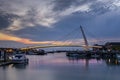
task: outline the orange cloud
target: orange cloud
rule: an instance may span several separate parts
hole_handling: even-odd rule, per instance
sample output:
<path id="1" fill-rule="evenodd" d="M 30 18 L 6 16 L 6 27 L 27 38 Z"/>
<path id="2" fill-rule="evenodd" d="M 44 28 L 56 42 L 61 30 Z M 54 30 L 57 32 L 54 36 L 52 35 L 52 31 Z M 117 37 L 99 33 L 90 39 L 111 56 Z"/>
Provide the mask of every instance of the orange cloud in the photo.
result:
<path id="1" fill-rule="evenodd" d="M 0 40 L 11 41 L 19 42 L 25 44 L 34 44 L 38 45 L 36 44 L 41 45 L 39 44 L 48 45 L 84 45 L 84 43 L 83 39 L 70 40 L 64 41 L 33 41 L 29 39 L 25 38 L 22 38 L 15 36 L 2 33 L 0 33 Z M 91 43 L 95 43 L 93 42 L 98 43 L 99 43 L 99 40 L 96 40 L 92 39 L 88 41 Z M 112 39 L 104 39 L 107 41 L 112 41 Z M 116 39 L 119 40 L 120 40 L 120 39 Z"/>
<path id="2" fill-rule="evenodd" d="M 8 35 L 3 33 L 0 33 L 0 40 L 13 41 L 14 41 L 26 44 L 50 44 L 52 42 L 50 41 L 33 41 L 29 39 L 17 37 L 12 35 Z"/>
<path id="3" fill-rule="evenodd" d="M 83 41 L 78 40 L 74 41 L 76 40 L 72 41 L 73 40 L 69 41 L 71 40 L 67 41 L 35 41 L 29 40 L 31 39 L 17 37 L 15 36 L 2 33 L 0 33 L 0 40 L 13 41 L 22 43 L 27 44 L 38 44 L 51 45 L 67 45 L 80 44 L 82 45 L 83 43 Z"/>
<path id="4" fill-rule="evenodd" d="M 20 41 L 22 39 L 14 36 L 11 36 L 6 34 L 0 33 L 0 40 L 5 40 L 16 41 Z"/>
<path id="5" fill-rule="evenodd" d="M 31 39 L 17 37 L 15 36 L 2 33 L 0 33 L 0 40 L 13 41 L 22 43 L 27 44 L 46 44 L 59 45 L 63 45 L 67 44 L 68 45 L 74 43 L 69 41 L 68 42 L 56 41 L 35 41 L 29 40 Z"/>
<path id="6" fill-rule="evenodd" d="M 35 41 L 29 40 L 31 39 L 17 37 L 15 36 L 2 33 L 0 33 L 0 40 L 10 41 L 21 42 L 19 43 L 30 44 L 39 44 L 52 45 L 69 45 L 73 43 L 69 41 L 67 43 L 62 41 Z"/>

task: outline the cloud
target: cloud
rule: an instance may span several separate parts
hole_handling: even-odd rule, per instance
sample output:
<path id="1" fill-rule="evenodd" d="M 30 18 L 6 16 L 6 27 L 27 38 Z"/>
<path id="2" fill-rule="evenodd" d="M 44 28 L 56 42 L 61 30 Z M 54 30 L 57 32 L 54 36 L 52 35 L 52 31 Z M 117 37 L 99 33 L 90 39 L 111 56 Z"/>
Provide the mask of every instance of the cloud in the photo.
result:
<path id="1" fill-rule="evenodd" d="M 77 1 L 78 0 L 54 0 L 53 3 L 54 3 L 54 7 L 53 10 L 56 11 L 61 11 L 65 10 L 70 7 L 73 3 Z"/>
<path id="2" fill-rule="evenodd" d="M 0 29 L 2 29 L 6 28 L 10 25 L 11 25 L 14 20 L 12 19 L 17 18 L 17 16 L 12 14 L 5 13 L 1 11 L 0 12 Z"/>
<path id="3" fill-rule="evenodd" d="M 5 0 L 0 0 L 0 11 L 3 11 L 4 14 L 15 15 L 19 17 L 15 18 L 11 18 L 12 20 L 13 21 L 7 19 L 8 17 L 8 16 L 5 18 L 5 22 L 8 22 L 5 26 L 4 22 L 2 25 L 7 27 L 6 30 L 14 31 L 29 27 L 34 27 L 38 26 L 51 27 L 56 23 L 67 16 L 74 14 L 72 13 L 81 12 L 91 12 L 98 13 L 102 14 L 109 11 L 111 9 L 116 8 L 114 7 L 119 7 L 119 3 L 120 3 L 118 0 L 113 1 L 105 0 L 87 0 L 34 0 L 11 0 L 13 1 Z M 2 19 L 4 18 L 0 18 Z M 8 21 L 12 21 L 10 22 Z"/>
<path id="4" fill-rule="evenodd" d="M 0 37 L 1 35 L 0 40 L 4 41 L 2 40 L 8 41 L 12 41 L 19 42 L 25 44 L 49 44 L 51 42 L 47 41 L 42 41 L 44 42 L 40 41 L 42 42 L 38 41 L 40 42 L 29 40 L 31 39 L 22 38 L 11 35 L 3 34 L 5 33 L 0 33 Z"/>
<path id="5" fill-rule="evenodd" d="M 96 35 L 98 31 L 97 30 L 101 30 L 102 32 L 101 28 L 105 27 L 110 21 L 110 25 L 113 24 L 113 26 L 118 26 L 119 22 L 119 19 L 115 18 L 118 20 L 116 25 L 111 22 L 115 22 L 112 19 L 115 19 L 114 16 L 116 11 L 120 12 L 119 10 L 120 4 L 119 6 L 120 2 L 119 0 L 10 0 L 0 0 L 0 32 L 3 34 L 2 32 L 16 35 L 17 36 L 10 35 L 12 36 L 5 35 L 3 35 L 13 39 L 10 41 L 14 41 L 26 44 L 47 44 L 47 43 L 51 44 L 53 39 L 64 33 L 60 33 L 59 30 L 49 32 L 51 31 L 45 30 L 47 28 L 51 28 L 55 26 L 54 24 L 61 24 L 59 27 L 63 26 L 62 27 L 57 29 L 61 29 L 66 26 L 67 22 L 69 25 L 69 29 L 78 24 L 77 26 L 83 22 L 83 24 L 87 25 L 88 26 L 96 26 L 93 28 L 97 28 L 96 30 Z M 66 28 L 64 28 L 66 32 L 68 31 L 68 27 Z M 75 41 L 68 41 L 69 43 L 73 43 Z M 55 44 L 61 44 L 64 42 L 59 42 Z M 69 18 L 69 20 L 66 18 L 71 17 L 71 16 L 75 18 Z M 45 40 L 45 42 L 43 42 L 39 41 L 40 40 Z M 46 39 L 50 40 L 52 41 L 47 41 Z M 100 33 L 100 35 L 103 34 L 105 33 Z M 115 16 L 118 17 L 119 17 L 119 15 Z M 5 40 L 10 39 L 6 38 L 8 39 L 3 39 Z M 38 41 L 35 41 L 33 40 L 39 40 Z M 108 18 L 113 18 L 111 19 L 110 19 Z M 112 33 L 113 32 L 109 33 L 112 34 Z M 62 23 L 59 22 L 61 21 Z M 84 21 L 83 19 L 84 17 Z"/>
<path id="6" fill-rule="evenodd" d="M 73 45 L 77 45 L 78 47 L 78 45 L 82 46 L 86 45 L 84 44 L 84 40 L 82 39 L 72 39 L 64 41 L 35 41 L 25 38 L 23 38 L 17 37 L 13 35 L 9 35 L 2 33 L 0 33 L 0 37 L 1 35 L 0 40 L 0 45 L 1 43 L 0 47 L 11 47 L 18 48 L 31 46 L 32 47 L 37 46 L 35 47 L 42 46 L 61 46 L 66 45 L 70 46 Z M 88 41 L 89 45 L 98 44 L 103 44 L 103 46 L 106 42 L 110 42 L 117 41 L 117 43 L 120 39 L 120 38 L 109 38 L 100 40 L 92 39 L 89 38 Z"/>
<path id="7" fill-rule="evenodd" d="M 20 43 L 27 44 L 31 44 L 35 45 L 33 44 L 40 45 L 70 45 L 77 44 L 75 45 L 79 44 L 83 45 L 84 43 L 83 39 L 77 39 L 62 41 L 35 41 L 29 40 L 31 39 L 17 37 L 13 35 L 9 35 L 2 33 L 0 33 L 0 37 L 1 35 L 0 40 L 1 41 L 14 41 Z M 92 42 L 96 40 L 91 40 Z"/>
<path id="8" fill-rule="evenodd" d="M 54 13 L 51 11 L 52 5 L 50 5 L 49 1 L 37 0 L 36 1 L 32 0 L 27 0 L 23 1 L 25 0 L 18 1 L 20 0 L 16 0 L 8 1 L 10 0 L 5 1 L 1 0 L 0 1 L 1 2 L 5 5 L 1 5 L 1 11 L 4 11 L 4 15 L 5 13 L 12 14 L 19 16 L 19 18 L 14 19 L 13 22 L 11 22 L 10 26 L 9 24 L 7 30 L 12 30 L 10 31 L 18 30 L 28 27 L 30 27 L 39 26 L 37 25 L 42 26 L 48 27 L 52 24 L 56 22 L 56 20 L 54 18 Z"/>
<path id="9" fill-rule="evenodd" d="M 113 4 L 119 7 L 120 7 L 120 1 L 118 0 L 116 0 Z"/>

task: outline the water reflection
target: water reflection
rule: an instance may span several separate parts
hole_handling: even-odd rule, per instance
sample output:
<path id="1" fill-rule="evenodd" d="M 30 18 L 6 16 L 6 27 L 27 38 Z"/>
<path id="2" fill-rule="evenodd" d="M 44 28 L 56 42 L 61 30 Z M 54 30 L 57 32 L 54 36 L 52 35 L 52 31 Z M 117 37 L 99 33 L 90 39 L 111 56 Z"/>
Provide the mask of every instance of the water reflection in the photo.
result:
<path id="1" fill-rule="evenodd" d="M 107 62 L 105 63 L 109 66 L 120 66 L 120 61 L 118 59 L 114 58 L 108 58 L 104 59 L 96 58 L 85 58 L 71 57 L 67 57 L 68 60 L 74 63 L 76 62 L 79 63 L 79 61 L 83 61 L 86 65 L 86 67 L 90 66 L 88 65 L 92 63 L 90 62 L 97 64 L 99 62 L 101 62 L 101 60 Z"/>
<path id="2" fill-rule="evenodd" d="M 90 68 L 95 66 L 99 66 L 98 67 L 102 65 L 103 64 L 103 60 L 99 58 L 85 58 L 71 57 L 67 57 L 67 58 L 69 61 L 70 62 L 74 64 L 76 64 L 80 66 L 83 66 L 83 68 L 85 71 L 89 71 Z"/>
<path id="3" fill-rule="evenodd" d="M 65 54 L 49 54 L 45 56 L 35 56 L 37 55 L 28 56 L 29 60 L 29 64 L 14 64 L 4 67 L 0 67 L 0 80 L 82 80 L 80 79 L 85 80 L 119 80 L 120 78 L 119 73 L 120 75 L 120 67 L 118 66 L 111 66 L 114 65 L 119 65 L 118 63 L 116 64 L 116 59 L 84 59 L 73 57 L 66 57 Z M 109 66 L 111 67 L 108 67 Z"/>
<path id="4" fill-rule="evenodd" d="M 22 69 L 26 69 L 28 65 L 29 64 L 13 64 L 12 66 L 13 68 Z"/>
<path id="5" fill-rule="evenodd" d="M 119 59 L 111 58 L 107 58 L 109 59 L 105 59 L 107 65 L 110 66 L 120 66 L 120 64 L 118 60 Z"/>
<path id="6" fill-rule="evenodd" d="M 84 59 L 89 60 L 93 59 L 98 61 L 102 59 L 98 58 L 85 58 L 73 57 L 67 57 L 69 61 L 70 60 L 76 61 L 83 60 Z"/>

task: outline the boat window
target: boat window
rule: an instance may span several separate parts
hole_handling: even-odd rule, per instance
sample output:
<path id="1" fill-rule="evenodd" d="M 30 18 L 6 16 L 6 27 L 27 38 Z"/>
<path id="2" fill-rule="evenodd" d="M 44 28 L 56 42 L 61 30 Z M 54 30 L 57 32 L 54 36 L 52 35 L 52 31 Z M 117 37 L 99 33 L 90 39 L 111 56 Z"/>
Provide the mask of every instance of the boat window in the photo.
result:
<path id="1" fill-rule="evenodd" d="M 19 55 L 14 56 L 20 58 L 23 56 Z"/>

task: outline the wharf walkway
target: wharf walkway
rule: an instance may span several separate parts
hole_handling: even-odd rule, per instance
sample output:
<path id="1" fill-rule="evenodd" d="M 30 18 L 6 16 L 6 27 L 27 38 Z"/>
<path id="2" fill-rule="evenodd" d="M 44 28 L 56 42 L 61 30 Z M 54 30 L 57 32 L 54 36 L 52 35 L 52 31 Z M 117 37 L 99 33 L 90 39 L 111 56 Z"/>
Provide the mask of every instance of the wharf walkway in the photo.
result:
<path id="1" fill-rule="evenodd" d="M 0 62 L 0 66 L 4 66 L 12 63 L 10 62 Z"/>

